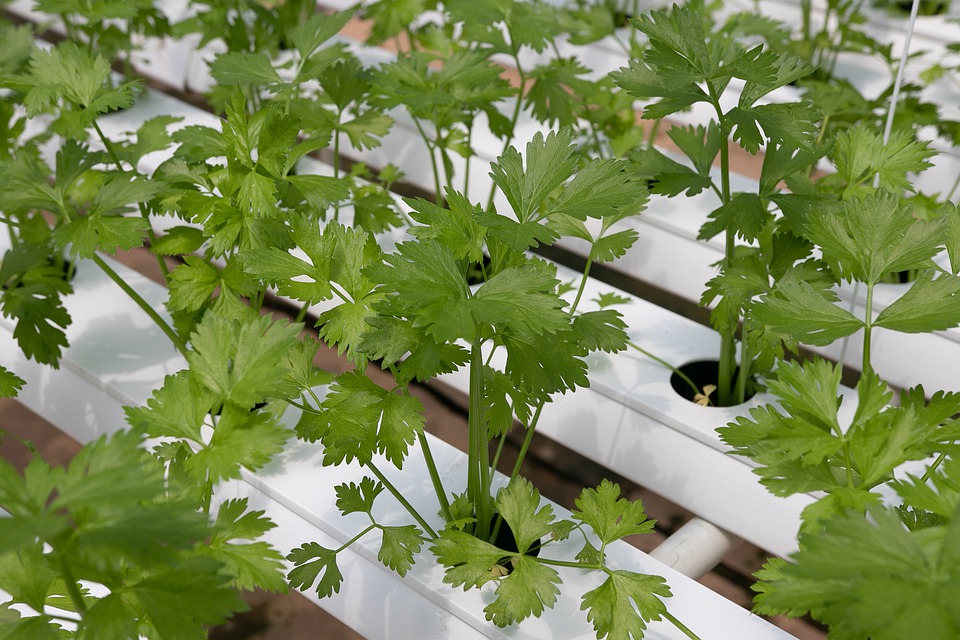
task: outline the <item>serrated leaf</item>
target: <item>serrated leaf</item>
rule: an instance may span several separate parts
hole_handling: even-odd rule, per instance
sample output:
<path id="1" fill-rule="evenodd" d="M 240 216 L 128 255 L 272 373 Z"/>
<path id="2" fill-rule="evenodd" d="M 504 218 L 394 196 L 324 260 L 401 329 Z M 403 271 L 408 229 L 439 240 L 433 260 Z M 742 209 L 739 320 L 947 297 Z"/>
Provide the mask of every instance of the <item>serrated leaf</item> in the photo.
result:
<path id="1" fill-rule="evenodd" d="M 448 204 L 446 209 L 422 198 L 407 198 L 403 201 L 412 208 L 411 217 L 422 225 L 411 227 L 410 233 L 420 239 L 435 239 L 448 248 L 456 259 L 467 259 L 473 262 L 480 262 L 483 257 L 483 242 L 486 232 L 486 227 L 495 227 L 499 225 L 514 225 L 519 224 L 505 217 L 494 214 L 481 213 L 478 205 L 472 205 L 467 197 L 455 191 L 448 189 L 444 193 Z"/>
<path id="2" fill-rule="evenodd" d="M 336 505 L 343 515 L 347 515 L 351 513 L 363 513 L 370 514 L 376 499 L 385 488 L 379 481 L 375 481 L 369 477 L 364 477 L 359 484 L 349 483 L 338 485 L 335 490 L 337 496 Z"/>
<path id="3" fill-rule="evenodd" d="M 532 545 L 538 544 L 541 538 L 549 534 L 554 518 L 552 507 L 546 504 L 537 511 L 540 506 L 540 494 L 528 480 L 518 476 L 511 480 L 510 484 L 498 491 L 495 501 L 497 510 L 509 526 L 513 534 L 519 554 L 525 554 Z"/>
<path id="4" fill-rule="evenodd" d="M 3 366 L 0 366 L 0 397 L 7 398 L 16 397 L 21 389 L 26 384 L 24 380 Z"/>
<path id="5" fill-rule="evenodd" d="M 266 86 L 280 84 L 282 80 L 266 54 L 261 52 L 251 52 L 236 51 L 218 54 L 210 66 L 210 73 L 217 82 L 222 85 L 239 84 L 243 86 L 258 85 Z"/>
<path id="6" fill-rule="evenodd" d="M 295 347 L 300 326 L 272 320 L 271 316 L 262 316 L 242 322 L 230 321 L 208 311 L 191 338 L 193 348 L 188 355 L 191 370 L 203 384 L 225 402 L 246 410 L 268 397 L 285 397 L 290 392 L 283 383 L 287 353 Z"/>
<path id="7" fill-rule="evenodd" d="M 554 607 L 559 590 L 557 586 L 561 580 L 556 570 L 540 563 L 535 559 L 525 555 L 515 557 L 515 565 L 511 573 L 500 581 L 496 591 L 496 599 L 484 608 L 486 618 L 502 628 L 519 622 L 530 616 L 539 617 L 545 609 Z"/>
<path id="8" fill-rule="evenodd" d="M 591 260 L 601 263 L 611 262 L 621 257 L 623 257 L 639 238 L 639 233 L 634 229 L 625 229 L 602 237 L 595 241 L 591 247 L 590 254 Z"/>
<path id="9" fill-rule="evenodd" d="M 604 545 L 627 536 L 652 532 L 655 522 L 647 519 L 641 500 L 629 501 L 621 497 L 619 485 L 604 479 L 596 489 L 584 488 L 580 495 L 575 501 L 575 509 L 572 513 L 573 518 L 590 526 Z"/>
<path id="10" fill-rule="evenodd" d="M 827 345 L 835 340 L 852 334 L 863 327 L 865 323 L 835 303 L 840 300 L 835 295 L 819 290 L 804 282 L 780 283 L 777 296 L 764 296 L 753 308 L 753 316 L 757 321 L 767 325 L 774 330 L 788 335 L 801 342 L 814 345 Z"/>
<path id="11" fill-rule="evenodd" d="M 875 321 L 875 325 L 898 331 L 910 333 L 922 333 L 948 329 L 960 325 L 960 278 L 949 274 L 943 274 L 935 278 L 932 271 L 921 272 L 908 291 L 881 312 Z"/>
<path id="12" fill-rule="evenodd" d="M 658 576 L 645 575 L 621 570 L 612 572 L 601 586 L 584 594 L 581 605 L 581 610 L 587 610 L 587 620 L 592 623 L 599 639 L 608 637 L 612 640 L 626 640 L 643 638 L 647 623 L 661 619 L 667 610 L 661 598 L 671 597 L 671 593 L 664 579 Z"/>
<path id="13" fill-rule="evenodd" d="M 539 131 L 526 146 L 526 168 L 518 151 L 511 146 L 491 167 L 491 178 L 504 194 L 520 222 L 530 219 L 538 209 L 548 195 L 572 176 L 576 168 L 572 134 L 569 129 L 557 133 L 551 132 L 545 138 Z"/>
<path id="14" fill-rule="evenodd" d="M 320 598 L 330 597 L 335 593 L 339 593 L 343 578 L 336 561 L 336 552 L 325 548 L 317 543 L 307 543 L 289 553 L 287 559 L 296 565 L 288 574 L 288 579 L 292 587 L 298 589 L 309 589 L 317 582 L 316 592 Z"/>
<path id="15" fill-rule="evenodd" d="M 573 331 L 580 337 L 581 345 L 588 351 L 602 350 L 608 353 L 615 353 L 626 349 L 629 338 L 626 333 L 626 325 L 620 313 L 613 309 L 602 309 L 600 310 L 584 312 L 576 315 L 573 320 Z"/>
<path id="16" fill-rule="evenodd" d="M 379 561 L 403 577 L 414 563 L 414 555 L 418 553 L 423 543 L 423 538 L 420 530 L 415 525 L 406 525 L 404 526 L 381 526 L 382 540 L 378 556 Z"/>

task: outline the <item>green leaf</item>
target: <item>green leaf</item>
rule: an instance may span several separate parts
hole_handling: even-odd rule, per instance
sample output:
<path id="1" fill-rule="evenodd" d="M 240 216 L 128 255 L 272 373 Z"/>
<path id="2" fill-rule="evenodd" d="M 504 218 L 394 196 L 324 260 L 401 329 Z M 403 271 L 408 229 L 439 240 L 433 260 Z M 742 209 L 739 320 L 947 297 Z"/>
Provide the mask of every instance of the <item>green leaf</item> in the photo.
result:
<path id="1" fill-rule="evenodd" d="M 834 293 L 817 289 L 806 282 L 798 281 L 781 283 L 775 295 L 764 296 L 753 308 L 753 318 L 759 322 L 767 325 L 773 330 L 784 333 L 801 342 L 814 345 L 827 345 L 835 340 L 852 334 L 863 327 L 865 323 L 835 303 L 840 300 Z"/>
<path id="2" fill-rule="evenodd" d="M 559 590 L 557 586 L 561 580 L 556 570 L 540 563 L 527 555 L 514 556 L 514 564 L 512 572 L 501 580 L 496 590 L 496 599 L 484 608 L 486 618 L 501 628 L 520 622 L 529 616 L 539 617 L 545 609 L 554 607 Z"/>
<path id="3" fill-rule="evenodd" d="M 518 223 L 505 217 L 494 214 L 481 213 L 479 206 L 471 204 L 467 197 L 455 191 L 448 189 L 444 193 L 448 204 L 448 209 L 421 198 L 405 198 L 404 202 L 412 209 L 411 218 L 425 226 L 412 226 L 409 233 L 420 239 L 435 239 L 448 248 L 456 259 L 467 259 L 473 262 L 480 262 L 483 257 L 483 240 L 487 231 L 485 227 L 495 228 L 499 226 L 506 226 L 509 231 Z M 501 233 L 509 238 L 511 234 Z"/>
<path id="4" fill-rule="evenodd" d="M 351 120 L 341 124 L 342 129 L 347 135 L 352 145 L 358 149 L 372 149 L 378 147 L 382 144 L 382 138 L 389 132 L 394 123 L 394 119 L 383 113 L 372 109 L 368 109 Z"/>
<path id="5" fill-rule="evenodd" d="M 129 604 L 125 602 L 122 594 L 112 593 L 95 602 L 85 614 L 77 629 L 77 638 L 90 640 L 102 638 L 106 640 L 121 640 L 137 636 L 137 613 Z"/>
<path id="6" fill-rule="evenodd" d="M 188 440 L 194 443 L 202 443 L 201 428 L 208 414 L 216 403 L 216 397 L 187 371 L 166 377 L 162 386 L 153 392 L 145 407 L 124 407 L 128 422 L 133 426 L 142 430 L 151 437 L 160 438 L 168 437 Z"/>
<path id="7" fill-rule="evenodd" d="M 158 255 L 173 256 L 192 253 L 199 250 L 203 245 L 206 239 L 201 230 L 194 227 L 182 226 L 177 226 L 167 230 L 164 234 L 158 237 L 156 242 L 151 246 L 151 250 Z"/>
<path id="8" fill-rule="evenodd" d="M 145 616 L 156 630 L 160 637 L 166 639 L 201 640 L 206 637 L 206 626 L 223 623 L 233 612 L 244 610 L 247 606 L 240 597 L 239 591 L 227 584 L 227 577 L 220 573 L 220 564 L 214 561 L 198 557 L 186 559 L 177 566 L 148 577 L 128 588 L 127 595 L 145 609 Z"/>
<path id="9" fill-rule="evenodd" d="M 21 389 L 26 384 L 24 380 L 6 368 L 0 365 L 0 397 L 9 398 L 16 397 Z"/>
<path id="10" fill-rule="evenodd" d="M 524 222 L 532 218 L 548 196 L 575 173 L 577 164 L 572 132 L 568 129 L 557 133 L 551 132 L 545 138 L 539 131 L 526 146 L 526 169 L 518 151 L 511 146 L 491 167 L 491 178 L 504 194 L 520 222 Z"/>
<path id="11" fill-rule="evenodd" d="M 960 617 L 954 604 L 960 593 L 956 545 L 960 520 L 954 516 L 952 524 L 941 529 L 941 535 L 924 539 L 917 533 L 909 533 L 890 510 L 873 508 L 868 519 L 857 513 L 849 513 L 827 521 L 819 535 L 804 538 L 793 564 L 780 561 L 767 566 L 760 577 L 764 579 L 755 609 L 760 613 L 798 615 L 809 612 L 839 637 L 869 637 L 878 640 L 892 640 L 905 637 L 951 638 L 960 633 Z"/>
<path id="12" fill-rule="evenodd" d="M 238 84 L 244 86 L 258 85 L 265 86 L 281 84 L 282 79 L 274 68 L 269 57 L 265 53 L 259 52 L 254 53 L 239 51 L 218 54 L 210 66 L 210 73 L 217 82 L 222 85 Z"/>
<path id="13" fill-rule="evenodd" d="M 659 74 L 643 62 L 633 58 L 628 68 L 623 68 L 613 74 L 615 82 L 628 94 L 636 98 L 660 98 L 659 100 L 645 106 L 643 112 L 643 119 L 658 120 L 686 109 L 699 102 L 709 102 L 709 97 L 699 86 L 690 82 L 683 82 L 688 78 L 681 78 L 681 82 L 672 82 Z"/>
<path id="14" fill-rule="evenodd" d="M 613 309 L 602 309 L 578 314 L 573 318 L 573 330 L 579 336 L 582 347 L 590 352 L 600 350 L 610 353 L 614 353 L 625 350 L 629 339 L 626 333 L 626 325 L 620 313 Z"/>
<path id="15" fill-rule="evenodd" d="M 631 152 L 631 158 L 639 175 L 648 176 L 652 181 L 649 186 L 650 192 L 672 197 L 684 192 L 689 196 L 694 196 L 711 187 L 712 184 L 709 173 L 701 175 L 692 169 L 670 158 L 657 149 L 651 148 L 645 148 Z"/>
<path id="16" fill-rule="evenodd" d="M 762 199 L 756 194 L 740 192 L 734 195 L 729 202 L 723 204 L 709 214 L 710 220 L 701 227 L 697 239 L 707 240 L 728 230 L 734 230 L 737 237 L 747 242 L 755 241 L 773 216 L 768 212 Z"/>
<path id="17" fill-rule="evenodd" d="M 292 587 L 298 589 L 309 589 L 317 581 L 316 592 L 320 598 L 330 597 L 335 593 L 339 593 L 343 578 L 336 561 L 336 552 L 325 548 L 317 543 L 307 543 L 292 551 L 286 558 L 296 565 L 288 574 L 288 579 Z"/>
<path id="18" fill-rule="evenodd" d="M 636 640 L 643 638 L 647 623 L 661 619 L 667 610 L 661 598 L 671 597 L 671 593 L 663 578 L 620 570 L 612 572 L 601 586 L 584 594 L 581 605 L 581 610 L 587 610 L 587 618 L 594 626 L 598 638 L 608 637 L 612 640 Z"/>
<path id="19" fill-rule="evenodd" d="M 723 140 L 719 128 L 715 122 L 711 121 L 705 128 L 703 125 L 673 126 L 667 132 L 670 138 L 691 162 L 698 175 L 708 178 L 712 170 Z"/>
<path id="20" fill-rule="evenodd" d="M 934 272 L 928 271 L 920 274 L 907 292 L 880 313 L 875 322 L 875 326 L 881 326 L 892 330 L 910 333 L 922 333 L 948 329 L 960 325 L 960 278 L 949 274 L 943 274 L 934 279 Z"/>
<path id="21" fill-rule="evenodd" d="M 525 102 L 537 120 L 553 127 L 562 128 L 577 125 L 579 116 L 576 96 L 582 96 L 588 94 L 589 80 L 579 77 L 586 75 L 589 71 L 577 58 L 554 58 L 546 64 L 537 66 L 529 72 L 530 83 L 525 98 Z"/>
<path id="22" fill-rule="evenodd" d="M 518 222 L 504 216 L 492 213 L 477 213 L 474 219 L 486 228 L 486 235 L 499 241 L 508 247 L 516 251 L 524 251 L 544 245 L 550 246 L 560 237 L 557 232 L 539 222 L 534 221 Z"/>
<path id="23" fill-rule="evenodd" d="M 931 257 L 937 253 L 942 245 L 941 221 L 925 222 L 915 219 L 909 207 L 897 195 L 881 189 L 862 198 L 854 197 L 844 203 L 840 214 L 814 210 L 803 224 L 802 234 L 823 249 L 825 256 L 838 260 L 845 274 L 867 284 L 877 284 L 888 272 L 928 267 Z"/>
<path id="24" fill-rule="evenodd" d="M 414 563 L 414 555 L 418 553 L 423 543 L 423 539 L 421 531 L 413 525 L 403 526 L 381 526 L 382 536 L 382 541 L 378 556 L 379 561 L 403 577 Z"/>
<path id="25" fill-rule="evenodd" d="M 589 381 L 586 374 L 587 368 L 582 358 L 586 353 L 578 336 L 572 330 L 552 334 L 548 333 L 536 334 L 505 333 L 501 336 L 507 352 L 506 372 L 514 383 L 524 392 L 533 394 L 550 393 L 589 386 Z"/>
<path id="26" fill-rule="evenodd" d="M 68 345 L 64 329 L 72 322 L 60 298 L 71 291 L 71 287 L 64 277 L 62 271 L 50 263 L 48 248 L 21 243 L 6 252 L 0 265 L 0 281 L 5 285 L 0 293 L 0 308 L 4 316 L 16 320 L 13 335 L 24 355 L 40 363 L 58 366 L 61 350 Z"/>
<path id="27" fill-rule="evenodd" d="M 491 574 L 491 570 L 507 553 L 488 542 L 477 539 L 471 535 L 458 530 L 448 528 L 439 532 L 439 536 L 432 541 L 432 551 L 437 557 L 439 563 L 445 567 L 444 582 L 455 587 L 462 586 L 464 591 L 476 586 L 481 586 L 487 582 L 500 576 L 502 574 Z"/>
<path id="28" fill-rule="evenodd" d="M 572 513 L 573 518 L 590 526 L 604 545 L 627 536 L 652 532 L 655 524 L 654 520 L 647 520 L 642 501 L 630 501 L 620 497 L 621 493 L 619 485 L 604 479 L 596 489 L 584 488 L 579 497 L 575 501 L 575 509 Z"/>
<path id="29" fill-rule="evenodd" d="M 385 256 L 383 265 L 370 266 L 371 277 L 383 283 L 382 289 L 410 310 L 410 318 L 414 327 L 420 329 L 437 342 L 450 342 L 459 338 L 472 338 L 475 331 L 475 324 L 465 304 L 468 292 L 466 280 L 452 253 L 437 241 L 422 241 L 414 243 L 403 243 L 397 246 L 397 254 L 389 254 Z"/>
<path id="30" fill-rule="evenodd" d="M 611 262 L 625 255 L 638 239 L 640 234 L 634 229 L 628 229 L 611 234 L 606 235 L 594 242 L 590 251 L 590 256 L 591 260 L 601 263 Z"/>
<path id="31" fill-rule="evenodd" d="M 262 316 L 242 322 L 230 321 L 208 311 L 191 337 L 193 349 L 188 355 L 191 370 L 203 384 L 225 402 L 246 410 L 268 397 L 286 397 L 290 391 L 283 382 L 286 365 L 286 354 L 295 347 L 300 326 L 277 321 L 268 316 Z"/>
<path id="32" fill-rule="evenodd" d="M 537 512 L 540 503 L 540 494 L 528 480 L 518 476 L 512 479 L 508 486 L 499 490 L 495 500 L 497 510 L 509 526 L 513 534 L 519 554 L 525 554 L 534 545 L 538 545 L 542 537 L 549 535 L 554 518 L 552 507 L 546 504 Z"/>
<path id="33" fill-rule="evenodd" d="M 337 497 L 336 506 L 344 516 L 353 513 L 365 513 L 370 515 L 376 498 L 383 492 L 384 487 L 379 481 L 375 481 L 369 477 L 364 477 L 359 485 L 353 482 L 339 485 L 335 488 Z"/>
<path id="34" fill-rule="evenodd" d="M 325 459 L 332 464 L 358 459 L 367 463 L 376 453 L 381 453 L 399 468 L 418 432 L 422 431 L 424 422 L 423 407 L 419 400 L 411 396 L 401 396 L 382 388 L 361 373 L 350 372 L 339 375 L 321 406 L 322 413 L 315 417 L 309 434 L 300 432 L 301 437 L 321 439 L 327 448 Z"/>
<path id="35" fill-rule="evenodd" d="M 569 315 L 563 310 L 567 303 L 555 293 L 558 282 L 552 272 L 530 263 L 505 269 L 483 283 L 466 305 L 474 319 L 479 322 L 528 334 L 551 333 L 569 328 Z"/>
<path id="36" fill-rule="evenodd" d="M 328 14 L 321 12 L 313 13 L 310 18 L 294 27 L 290 34 L 291 40 L 301 57 L 306 58 L 310 57 L 318 48 L 336 35 L 354 15 L 354 10 L 348 10 Z"/>
<path id="37" fill-rule="evenodd" d="M 848 195 L 864 195 L 872 190 L 874 177 L 880 175 L 880 188 L 895 192 L 904 190 L 913 191 L 913 186 L 907 174 L 922 171 L 932 165 L 928 161 L 935 153 L 928 141 L 919 141 L 907 130 L 894 130 L 886 144 L 880 132 L 864 124 L 859 124 L 839 134 L 832 155 L 838 174 L 846 182 Z"/>

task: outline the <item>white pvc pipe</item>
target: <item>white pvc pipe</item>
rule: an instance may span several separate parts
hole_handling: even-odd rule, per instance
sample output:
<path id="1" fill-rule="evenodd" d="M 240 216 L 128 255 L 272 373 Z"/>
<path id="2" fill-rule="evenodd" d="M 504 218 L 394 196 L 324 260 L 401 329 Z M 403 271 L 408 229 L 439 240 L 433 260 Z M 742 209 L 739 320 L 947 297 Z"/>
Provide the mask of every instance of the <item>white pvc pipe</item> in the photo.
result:
<path id="1" fill-rule="evenodd" d="M 741 543 L 742 539 L 700 518 L 695 517 L 685 524 L 648 555 L 696 580 L 711 571 L 722 559 L 727 554 Z"/>

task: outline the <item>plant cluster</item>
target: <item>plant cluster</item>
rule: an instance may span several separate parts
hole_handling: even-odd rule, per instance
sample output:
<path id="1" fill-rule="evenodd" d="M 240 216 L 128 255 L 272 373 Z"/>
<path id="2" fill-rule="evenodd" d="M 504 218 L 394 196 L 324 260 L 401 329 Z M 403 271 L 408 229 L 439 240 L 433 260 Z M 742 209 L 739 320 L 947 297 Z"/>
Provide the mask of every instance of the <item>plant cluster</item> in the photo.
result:
<path id="1" fill-rule="evenodd" d="M 754 459 L 762 482 L 778 495 L 819 491 L 825 495 L 806 511 L 794 561 L 773 560 L 759 575 L 759 612 L 814 615 L 839 638 L 957 637 L 956 526 L 960 478 L 956 456 L 960 395 L 914 387 L 894 398 L 870 363 L 874 330 L 925 333 L 960 324 L 960 213 L 947 199 L 912 193 L 911 176 L 927 167 L 933 152 L 907 122 L 936 123 L 944 137 L 956 133 L 913 88 L 901 95 L 892 135 L 881 133 L 887 95 L 867 98 L 834 77 L 836 58 L 847 51 L 879 56 L 893 69 L 892 49 L 866 35 L 858 2 L 829 1 L 822 28 L 813 27 L 811 2 L 801 3 L 800 39 L 785 25 L 744 13 L 720 20 L 703 1 L 641 14 L 636 3 L 446 2 L 380 0 L 357 12 L 319 13 L 311 2 L 196 2 L 191 18 L 171 26 L 152 3 L 42 1 L 37 7 L 61 15 L 70 37 L 56 46 L 37 48 L 31 28 L 0 25 L 0 202 L 11 245 L 0 265 L 0 311 L 17 322 L 14 336 L 26 357 L 57 367 L 70 319 L 64 305 L 73 271 L 91 263 L 102 270 L 154 320 L 189 366 L 166 380 L 144 407 L 127 408 L 130 431 L 90 443 L 66 470 L 33 462 L 23 477 L 0 465 L 0 505 L 14 516 L 0 522 L 0 587 L 38 615 L 23 617 L 9 603 L 0 610 L 0 626 L 26 636 L 193 638 L 243 606 L 237 589 L 285 589 L 279 553 L 257 539 L 273 525 L 241 501 L 220 501 L 217 488 L 267 464 L 295 436 L 323 447 L 323 465 L 359 464 L 367 477 L 335 488 L 340 512 L 370 517 L 354 539 L 380 535 L 379 560 L 402 577 L 428 548 L 453 587 L 497 586 L 484 614 L 500 627 L 540 614 L 556 602 L 562 567 L 601 572 L 604 582 L 582 596 L 581 606 L 600 638 L 641 638 L 649 621 L 665 619 L 693 639 L 697 635 L 667 611 L 665 580 L 611 567 L 605 549 L 616 540 L 653 529 L 640 503 L 624 500 L 614 482 L 583 490 L 569 520 L 559 520 L 519 471 L 545 405 L 556 396 L 588 385 L 587 356 L 631 347 L 613 295 L 583 299 L 590 266 L 624 256 L 638 236 L 625 222 L 645 209 L 648 195 L 715 194 L 719 203 L 699 231 L 702 240 L 722 236 L 726 254 L 701 298 L 722 338 L 715 404 L 738 404 L 764 383 L 779 399 L 720 429 L 733 451 Z M 211 64 L 210 104 L 223 115 L 218 127 L 186 126 L 160 115 L 121 138 L 104 135 L 103 117 L 134 105 L 143 83 L 112 77 L 111 61 L 128 61 L 138 37 L 170 33 L 226 46 Z M 462 487 L 445 487 L 429 449 L 423 406 L 410 388 L 459 369 L 469 377 L 467 474 Z M 429 154 L 435 198 L 394 199 L 390 191 L 403 176 L 398 167 L 345 166 L 341 155 L 379 147 L 399 117 L 411 120 Z M 842 368 L 821 360 L 785 361 L 801 344 L 822 345 L 860 334 L 863 357 L 853 422 L 840 420 Z M 164 315 L 145 303 L 101 255 L 142 247 L 153 252 L 170 289 Z M 288 554 L 290 584 L 328 597 L 342 587 L 337 550 L 309 541 Z M 383 469 L 403 466 L 415 446 L 426 460 L 441 520 L 413 508 Z M 609 37 L 628 24 L 626 67 L 600 79 L 561 48 Z M 587 269 L 571 283 L 531 250 L 573 237 L 587 247 Z M 393 44 L 397 58 L 372 67 L 335 36 L 356 17 L 368 21 L 371 43 Z M 730 148 L 764 155 L 755 191 L 732 190 Z M 652 146 L 664 118 L 706 104 L 709 120 L 666 130 L 681 160 Z M 479 199 L 471 185 L 481 131 L 503 144 Z M 895 303 L 874 314 L 873 291 L 899 271 L 916 277 Z M 524 434 L 518 462 L 503 482 L 494 476 L 510 431 Z M 373 504 L 389 495 L 409 513 L 407 524 L 378 522 Z M 835 287 L 856 282 L 867 292 L 861 316 L 841 306 Z M 300 159 L 330 147 L 332 175 L 300 174 Z M 317 370 L 313 361 L 324 346 L 344 356 L 348 369 L 337 375 Z M 292 323 L 265 313 L 272 292 L 301 305 Z M 517 149 L 512 142 L 526 119 L 555 130 Z M 551 542 L 582 536 L 582 549 L 573 559 L 551 557 Z M 15 396 L 25 381 L 0 368 L 0 395 Z M 155 171 L 141 170 L 148 153 L 172 149 Z M 381 234 L 399 227 L 408 235 L 395 246 Z M 641 99 L 648 130 L 636 124 L 634 100 Z M 905 462 L 922 466 L 922 476 L 902 475 Z M 942 250 L 950 254 L 949 270 L 931 261 Z M 387 372 L 388 384 L 374 382 L 372 366 Z M 799 97 L 773 100 L 795 83 Z"/>

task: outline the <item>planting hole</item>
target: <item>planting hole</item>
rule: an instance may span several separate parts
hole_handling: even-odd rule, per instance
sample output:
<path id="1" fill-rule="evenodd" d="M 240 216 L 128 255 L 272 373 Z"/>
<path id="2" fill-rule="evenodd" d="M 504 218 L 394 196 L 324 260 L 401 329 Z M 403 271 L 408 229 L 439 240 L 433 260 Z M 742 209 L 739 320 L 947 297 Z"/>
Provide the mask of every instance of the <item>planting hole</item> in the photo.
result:
<path id="1" fill-rule="evenodd" d="M 715 360 L 698 360 L 683 365 L 677 368 L 686 376 L 687 380 L 675 372 L 671 375 L 670 382 L 675 392 L 688 401 L 707 406 L 718 406 L 718 398 L 716 390 L 719 372 L 719 363 Z M 754 394 L 753 385 L 748 382 L 745 400 L 752 398 Z M 732 387 L 736 388 L 737 380 L 739 376 L 739 366 L 733 374 Z"/>

